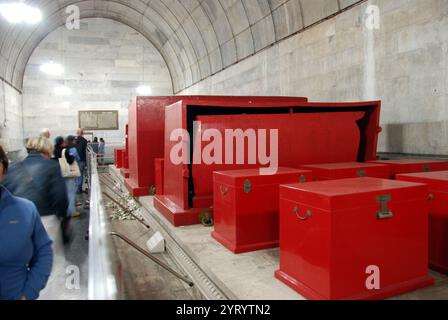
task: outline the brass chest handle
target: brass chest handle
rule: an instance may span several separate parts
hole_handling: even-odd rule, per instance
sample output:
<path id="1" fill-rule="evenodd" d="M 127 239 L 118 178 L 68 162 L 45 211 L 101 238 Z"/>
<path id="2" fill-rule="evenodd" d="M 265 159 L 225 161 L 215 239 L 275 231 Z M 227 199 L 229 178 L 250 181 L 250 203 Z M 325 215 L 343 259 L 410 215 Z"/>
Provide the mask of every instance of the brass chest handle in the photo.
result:
<path id="1" fill-rule="evenodd" d="M 244 184 L 244 192 L 247 194 L 251 193 L 252 189 L 252 184 L 250 180 L 246 180 Z"/>
<path id="2" fill-rule="evenodd" d="M 365 170 L 361 170 L 357 171 L 356 175 L 359 177 L 365 177 L 367 175 L 367 171 Z"/>
<path id="3" fill-rule="evenodd" d="M 301 216 L 299 213 L 299 209 L 298 207 L 294 207 L 294 212 L 297 218 L 303 221 L 304 221 L 312 217 L 312 214 L 311 210 L 308 210 L 305 216 Z"/>
<path id="4" fill-rule="evenodd" d="M 381 210 L 377 212 L 377 219 L 379 220 L 392 219 L 394 216 L 393 212 L 388 208 L 388 203 L 392 200 L 392 196 L 390 194 L 386 195 L 382 195 L 377 197 L 377 201 L 381 206 Z"/>

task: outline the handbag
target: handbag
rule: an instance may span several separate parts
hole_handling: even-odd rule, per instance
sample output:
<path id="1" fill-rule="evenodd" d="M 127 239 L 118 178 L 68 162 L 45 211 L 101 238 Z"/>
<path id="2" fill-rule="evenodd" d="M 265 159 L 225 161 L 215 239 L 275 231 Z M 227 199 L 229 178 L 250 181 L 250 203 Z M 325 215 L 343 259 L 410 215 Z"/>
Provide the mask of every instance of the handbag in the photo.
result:
<path id="1" fill-rule="evenodd" d="M 62 153 L 62 157 L 58 159 L 62 174 L 63 178 L 77 178 L 81 177 L 81 174 L 79 166 L 76 160 L 70 165 L 66 159 L 66 155 L 67 149 L 64 149 Z"/>

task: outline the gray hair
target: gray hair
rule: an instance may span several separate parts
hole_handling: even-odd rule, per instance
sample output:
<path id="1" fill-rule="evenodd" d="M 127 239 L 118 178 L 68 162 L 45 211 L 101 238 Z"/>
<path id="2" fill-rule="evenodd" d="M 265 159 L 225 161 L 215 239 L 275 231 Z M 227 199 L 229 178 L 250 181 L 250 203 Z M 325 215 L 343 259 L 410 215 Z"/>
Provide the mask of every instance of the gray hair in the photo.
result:
<path id="1" fill-rule="evenodd" d="M 53 144 L 47 139 L 43 137 L 34 137 L 36 138 L 31 138 L 27 141 L 26 148 L 29 152 L 34 152 L 44 154 L 51 156 L 53 154 L 54 148 Z"/>

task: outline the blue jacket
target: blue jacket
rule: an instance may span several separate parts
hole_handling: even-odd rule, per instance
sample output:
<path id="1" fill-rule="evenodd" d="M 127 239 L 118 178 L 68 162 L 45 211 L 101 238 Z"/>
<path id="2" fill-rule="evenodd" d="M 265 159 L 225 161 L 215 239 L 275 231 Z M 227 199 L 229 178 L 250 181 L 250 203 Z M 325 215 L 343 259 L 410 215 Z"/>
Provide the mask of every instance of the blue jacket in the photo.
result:
<path id="1" fill-rule="evenodd" d="M 0 186 L 0 300 L 19 300 L 24 296 L 29 300 L 34 300 L 38 298 L 41 290 L 45 287 L 52 269 L 53 254 L 52 249 L 52 243 L 42 223 L 39 215 L 33 203 L 27 200 L 12 196 L 4 187 Z"/>
<path id="2" fill-rule="evenodd" d="M 18 197 L 24 198 L 33 202 L 37 208 L 41 216 L 56 215 L 61 218 L 67 218 L 68 200 L 65 181 L 63 177 L 58 163 L 54 161 L 46 159 L 39 154 L 35 153 L 31 153 L 26 159 L 21 162 L 16 163 L 9 169 L 3 184 L 11 193 Z"/>

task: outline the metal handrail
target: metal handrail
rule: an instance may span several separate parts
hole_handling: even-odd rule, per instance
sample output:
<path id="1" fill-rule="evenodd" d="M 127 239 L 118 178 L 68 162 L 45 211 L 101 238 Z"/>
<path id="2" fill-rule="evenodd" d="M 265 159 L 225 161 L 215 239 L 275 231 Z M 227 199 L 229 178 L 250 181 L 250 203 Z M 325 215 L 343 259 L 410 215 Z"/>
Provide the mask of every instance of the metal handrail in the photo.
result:
<path id="1" fill-rule="evenodd" d="M 139 246 L 134 242 L 125 236 L 116 232 L 110 232 L 109 234 L 122 240 L 130 246 L 132 247 L 151 260 L 175 276 L 179 279 L 186 283 L 191 287 L 193 287 L 194 283 L 186 277 L 180 274 L 174 270 L 169 266 Z"/>
<path id="2" fill-rule="evenodd" d="M 101 189 L 97 167 L 97 156 L 89 145 L 87 151 L 87 169 L 90 199 L 90 213 L 89 236 L 89 276 L 88 280 L 89 296 L 89 300 L 116 300 L 118 297 L 118 290 L 117 283 L 114 272 L 111 242 L 108 233 L 108 222 L 106 213 L 102 203 L 102 196 Z"/>

